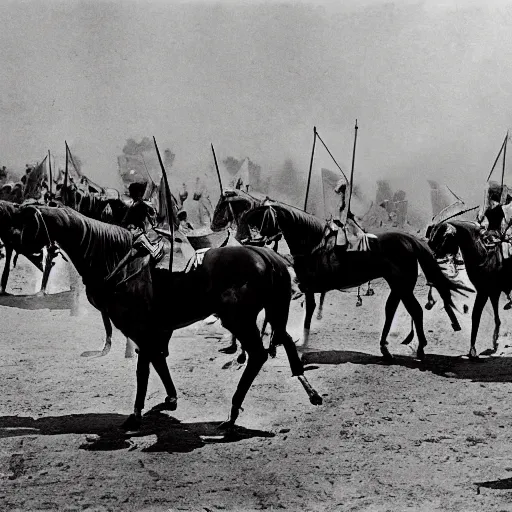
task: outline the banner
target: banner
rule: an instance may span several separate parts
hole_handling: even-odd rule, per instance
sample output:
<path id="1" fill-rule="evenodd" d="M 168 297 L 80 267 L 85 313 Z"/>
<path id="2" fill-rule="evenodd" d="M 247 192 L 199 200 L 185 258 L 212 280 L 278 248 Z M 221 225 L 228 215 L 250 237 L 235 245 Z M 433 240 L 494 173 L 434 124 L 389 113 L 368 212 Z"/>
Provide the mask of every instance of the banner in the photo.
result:
<path id="1" fill-rule="evenodd" d="M 43 181 L 46 176 L 46 164 L 47 156 L 39 165 L 38 165 L 30 171 L 30 173 L 26 174 L 26 180 L 24 189 L 23 193 L 24 199 L 34 199 L 38 200 L 42 198 L 42 189 Z"/>

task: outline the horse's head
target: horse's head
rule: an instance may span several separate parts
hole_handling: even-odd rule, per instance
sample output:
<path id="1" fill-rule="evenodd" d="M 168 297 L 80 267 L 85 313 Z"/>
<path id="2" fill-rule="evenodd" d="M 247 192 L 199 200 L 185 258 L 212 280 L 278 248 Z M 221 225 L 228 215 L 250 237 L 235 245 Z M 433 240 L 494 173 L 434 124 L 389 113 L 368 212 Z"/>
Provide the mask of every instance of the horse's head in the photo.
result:
<path id="1" fill-rule="evenodd" d="M 14 247 L 17 252 L 28 255 L 40 253 L 43 247 L 51 243 L 45 222 L 39 209 L 34 205 L 28 205 L 18 208 L 13 218 L 13 229 L 12 234 Z"/>
<path id="2" fill-rule="evenodd" d="M 212 231 L 217 232 L 227 228 L 232 223 L 238 223 L 242 215 L 247 211 L 252 208 L 253 203 L 249 198 L 242 195 L 237 191 L 225 191 L 220 197 L 214 211 L 211 226 Z"/>
<path id="3" fill-rule="evenodd" d="M 243 219 L 249 228 L 255 230 L 264 238 L 274 237 L 280 233 L 280 228 L 277 219 L 277 215 L 275 210 L 271 204 L 265 204 L 249 211 L 245 213 Z"/>
<path id="4" fill-rule="evenodd" d="M 448 256 L 455 256 L 457 253 L 459 248 L 456 236 L 456 228 L 448 222 L 441 222 L 441 223 L 428 227 L 427 232 L 428 244 L 436 258 L 444 258 Z"/>

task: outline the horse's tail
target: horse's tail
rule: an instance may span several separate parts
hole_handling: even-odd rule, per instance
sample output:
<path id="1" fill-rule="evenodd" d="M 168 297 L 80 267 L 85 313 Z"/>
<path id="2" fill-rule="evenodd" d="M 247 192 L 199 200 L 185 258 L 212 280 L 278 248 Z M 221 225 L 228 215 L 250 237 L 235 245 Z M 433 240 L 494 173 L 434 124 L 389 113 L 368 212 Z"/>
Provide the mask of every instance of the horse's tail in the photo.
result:
<path id="1" fill-rule="evenodd" d="M 441 269 L 428 245 L 423 241 L 411 236 L 410 240 L 414 245 L 416 256 L 428 282 L 437 289 L 445 305 L 445 308 L 455 330 L 460 330 L 460 326 L 452 310 L 457 309 L 453 301 L 452 293 L 457 293 L 467 297 L 466 292 L 474 293 L 473 289 L 446 276 Z"/>

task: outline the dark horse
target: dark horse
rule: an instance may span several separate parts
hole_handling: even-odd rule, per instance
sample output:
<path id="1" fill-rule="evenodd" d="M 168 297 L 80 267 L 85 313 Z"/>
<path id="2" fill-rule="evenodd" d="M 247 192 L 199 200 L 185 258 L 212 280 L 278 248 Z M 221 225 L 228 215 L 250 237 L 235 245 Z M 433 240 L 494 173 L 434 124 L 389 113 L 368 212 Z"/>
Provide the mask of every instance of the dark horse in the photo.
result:
<path id="1" fill-rule="evenodd" d="M 139 427 L 144 406 L 151 363 L 162 381 L 168 395 L 162 407 L 173 411 L 177 406 L 177 393 L 167 366 L 168 344 L 174 330 L 184 327 L 214 314 L 219 316 L 224 326 L 238 338 L 248 355 L 248 361 L 232 400 L 231 410 L 227 425 L 234 425 L 247 392 L 268 356 L 260 337 L 256 322 L 257 315 L 263 308 L 273 331 L 269 351 L 272 355 L 277 344 L 284 344 L 293 374 L 297 376 L 314 404 L 321 404 L 321 398 L 306 380 L 294 342 L 286 331 L 291 295 L 290 278 L 286 264 L 280 256 L 270 250 L 251 247 L 228 247 L 209 250 L 198 268 L 187 273 L 174 273 L 164 269 L 158 269 L 148 263 L 149 255 L 135 256 L 121 271 L 117 271 L 121 261 L 133 249 L 132 234 L 126 229 L 90 219 L 67 207 L 60 208 L 28 206 L 20 210 L 17 220 L 19 245 L 29 253 L 49 243 L 57 243 L 68 255 L 83 279 L 89 301 L 101 311 L 105 311 L 119 330 L 137 344 L 139 351 L 137 367 L 137 389 L 134 411 L 125 424 L 127 428 Z"/>
<path id="2" fill-rule="evenodd" d="M 5 261 L 0 283 L 0 294 L 5 295 L 9 276 L 12 257 L 15 250 L 13 236 L 13 220 L 19 206 L 9 201 L 0 200 L 0 239 L 4 245 L 5 251 Z M 36 254 L 27 254 L 26 256 L 39 270 L 43 271 L 43 263 L 42 252 L 40 251 Z M 43 281 L 42 290 L 44 293 L 45 284 Z"/>
<path id="3" fill-rule="evenodd" d="M 371 280 L 382 277 L 387 281 L 391 289 L 385 308 L 386 318 L 380 341 L 380 349 L 385 359 L 391 358 L 387 345 L 387 337 L 398 305 L 401 300 L 413 320 L 419 342 L 417 357 L 424 359 L 424 348 L 427 343 L 423 328 L 423 310 L 413 294 L 417 279 L 419 263 L 428 281 L 436 287 L 443 301 L 454 330 L 460 330 L 460 326 L 453 310 L 452 292 L 472 291 L 470 289 L 447 278 L 443 273 L 426 243 L 414 236 L 400 231 L 389 231 L 369 239 L 370 250 L 362 252 L 351 251 L 347 252 L 341 247 L 326 248 L 324 244 L 324 226 L 313 216 L 293 208 L 275 204 L 258 207 L 245 213 L 242 219 L 244 223 L 262 226 L 262 236 L 271 235 L 277 230 L 281 231 L 290 249 L 300 288 L 305 292 L 306 310 L 304 325 L 304 344 L 307 343 L 311 320 L 315 307 L 314 293 L 356 287 Z M 269 208 L 273 210 L 272 215 L 268 215 Z M 267 219 L 267 223 L 261 224 L 263 218 Z"/>
<path id="4" fill-rule="evenodd" d="M 477 223 L 468 221 L 456 220 L 442 222 L 432 227 L 428 234 L 429 238 L 429 245 L 437 258 L 441 258 L 456 254 L 460 248 L 466 268 L 467 274 L 476 291 L 476 295 L 472 313 L 472 323 L 469 358 L 477 357 L 475 345 L 483 309 L 489 298 L 493 309 L 495 325 L 493 336 L 493 348 L 491 353 L 497 352 L 499 333 L 501 323 L 499 315 L 499 299 L 502 292 L 510 293 L 512 286 L 512 259 L 503 259 L 500 246 L 487 248 L 482 241 L 480 234 L 481 228 Z"/>
<path id="5" fill-rule="evenodd" d="M 241 243 L 245 240 L 251 237 L 250 226 L 242 220 L 246 213 L 258 207 L 270 202 L 273 204 L 283 204 L 266 198 L 258 198 L 241 190 L 229 190 L 222 193 L 215 208 L 210 228 L 214 231 L 219 231 L 225 229 L 231 225 L 236 225 L 236 239 Z M 317 319 L 321 320 L 323 313 L 323 306 L 325 298 L 325 292 L 321 292 L 320 297 L 319 306 L 317 314 Z M 277 252 L 280 233 L 274 233 L 271 238 L 275 240 L 273 248 Z M 368 295 L 371 294 L 369 289 Z"/>

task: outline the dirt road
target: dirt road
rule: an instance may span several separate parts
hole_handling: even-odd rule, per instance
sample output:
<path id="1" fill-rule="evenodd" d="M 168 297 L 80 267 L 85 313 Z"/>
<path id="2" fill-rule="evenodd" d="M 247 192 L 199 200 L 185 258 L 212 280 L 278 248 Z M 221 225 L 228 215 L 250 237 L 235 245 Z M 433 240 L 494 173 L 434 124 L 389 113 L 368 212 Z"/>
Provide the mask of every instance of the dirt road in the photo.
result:
<path id="1" fill-rule="evenodd" d="M 132 409 L 135 387 L 135 360 L 124 359 L 124 338 L 116 330 L 112 352 L 104 358 L 90 359 L 79 357 L 82 351 L 101 347 L 103 332 L 100 314 L 87 307 L 77 319 L 65 311 L 28 311 L 1 306 L 0 373 L 0 510 L 86 510 L 93 511 L 248 510 L 259 509 L 373 511 L 512 511 L 512 365 L 508 356 L 510 313 L 503 311 L 502 357 L 483 359 L 475 364 L 459 356 L 468 352 L 469 318 L 463 317 L 463 332 L 451 333 L 449 320 L 439 305 L 424 315 L 429 342 L 426 363 L 416 362 L 410 349 L 399 344 L 408 331 L 409 319 L 401 307 L 390 338 L 390 350 L 399 356 L 393 365 L 381 364 L 378 347 L 387 287 L 377 282 L 375 297 L 364 297 L 363 307 L 356 307 L 355 293 L 332 292 L 327 296 L 323 321 L 314 321 L 311 350 L 307 356 L 309 380 L 324 397 L 324 405 L 313 407 L 296 378 L 292 378 L 281 346 L 276 359 L 268 361 L 249 394 L 236 432 L 223 436 L 216 424 L 227 417 L 231 395 L 242 372 L 237 366 L 221 369 L 232 357 L 220 353 L 222 328 L 201 323 L 176 333 L 171 343 L 169 363 L 180 395 L 177 412 L 147 415 L 142 432 L 127 436 L 117 429 Z M 163 387 L 152 373 L 148 395 L 147 410 L 165 398 Z M 485 314 L 478 349 L 490 347 L 491 317 Z M 300 332 L 301 306 L 295 301 L 289 327 L 295 338 Z M 417 289 L 421 304 L 425 304 L 426 287 Z"/>

